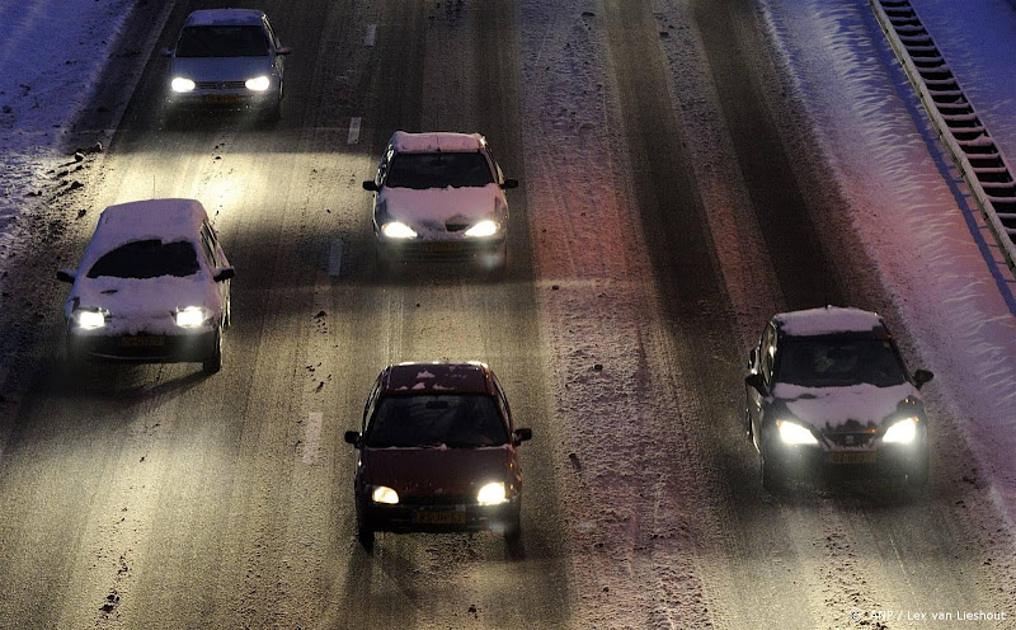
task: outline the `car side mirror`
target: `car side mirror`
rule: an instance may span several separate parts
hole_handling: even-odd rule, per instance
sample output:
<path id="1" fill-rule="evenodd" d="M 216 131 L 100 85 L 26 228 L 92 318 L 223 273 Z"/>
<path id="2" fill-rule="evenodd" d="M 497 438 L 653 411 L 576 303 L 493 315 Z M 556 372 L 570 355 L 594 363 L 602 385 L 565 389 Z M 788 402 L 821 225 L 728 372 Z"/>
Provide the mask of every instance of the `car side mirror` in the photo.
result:
<path id="1" fill-rule="evenodd" d="M 66 269 L 61 269 L 56 272 L 56 280 L 67 283 L 73 283 L 75 279 L 76 273 L 75 271 Z"/>
<path id="2" fill-rule="evenodd" d="M 364 190 L 374 192 L 378 191 L 378 187 L 375 181 L 371 180 L 366 180 L 362 182 L 362 186 Z"/>
<path id="3" fill-rule="evenodd" d="M 231 279 L 235 277 L 235 268 L 230 267 L 219 269 L 213 278 L 215 282 L 220 282 Z"/>
<path id="4" fill-rule="evenodd" d="M 344 435 L 344 440 L 348 443 L 353 445 L 359 448 L 361 436 L 359 432 L 355 431 L 346 431 Z"/>
<path id="5" fill-rule="evenodd" d="M 752 373 L 745 377 L 745 385 L 756 390 L 761 394 L 765 394 L 765 384 L 761 374 L 757 373 Z"/>
<path id="6" fill-rule="evenodd" d="M 275 50 L 277 55 L 289 55 L 292 51 L 293 50 L 289 47 L 280 47 Z"/>
<path id="7" fill-rule="evenodd" d="M 169 47 L 162 49 L 161 54 L 162 56 L 167 57 L 172 57 L 175 51 L 173 48 L 167 48 Z"/>
<path id="8" fill-rule="evenodd" d="M 509 189 L 513 189 L 518 187 L 519 183 L 517 179 L 505 179 L 503 183 L 501 184 L 501 188 L 505 190 Z"/>
<path id="9" fill-rule="evenodd" d="M 519 428 L 514 431 L 514 443 L 517 445 L 521 443 L 532 439 L 532 429 L 528 428 Z"/>
<path id="10" fill-rule="evenodd" d="M 912 377 L 916 387 L 919 389 L 925 384 L 933 379 L 934 375 L 931 371 L 924 369 L 917 369 Z"/>

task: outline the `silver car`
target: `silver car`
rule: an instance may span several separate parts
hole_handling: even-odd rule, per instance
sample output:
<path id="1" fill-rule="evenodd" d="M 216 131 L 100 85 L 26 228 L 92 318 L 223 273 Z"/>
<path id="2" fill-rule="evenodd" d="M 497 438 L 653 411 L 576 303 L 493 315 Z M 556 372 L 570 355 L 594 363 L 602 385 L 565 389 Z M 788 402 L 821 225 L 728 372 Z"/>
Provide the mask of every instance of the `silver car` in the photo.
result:
<path id="1" fill-rule="evenodd" d="M 182 107 L 219 107 L 233 109 L 256 109 L 276 120 L 281 114 L 281 104 L 284 92 L 284 58 L 291 51 L 282 45 L 263 12 L 256 10 L 235 9 L 196 10 L 187 17 L 175 47 L 163 52 L 172 59 L 166 84 L 170 114 Z"/>

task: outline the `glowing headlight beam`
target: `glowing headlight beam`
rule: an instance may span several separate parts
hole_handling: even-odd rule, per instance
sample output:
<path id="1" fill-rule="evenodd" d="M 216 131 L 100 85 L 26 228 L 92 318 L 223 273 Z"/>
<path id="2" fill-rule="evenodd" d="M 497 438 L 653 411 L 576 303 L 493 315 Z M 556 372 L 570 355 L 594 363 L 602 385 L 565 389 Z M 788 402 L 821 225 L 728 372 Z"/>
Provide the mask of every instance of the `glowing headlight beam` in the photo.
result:
<path id="1" fill-rule="evenodd" d="M 183 77 L 174 77 L 171 82 L 171 88 L 174 92 L 181 93 L 189 92 L 195 89 L 196 85 L 194 81 Z"/>
<path id="2" fill-rule="evenodd" d="M 270 79 L 266 76 L 258 76 L 245 81 L 245 87 L 249 90 L 259 92 L 263 92 L 269 89 L 270 85 Z"/>
<path id="3" fill-rule="evenodd" d="M 399 500 L 397 492 L 392 488 L 385 486 L 376 486 L 373 490 L 371 495 L 373 503 L 388 504 L 398 504 Z"/>
<path id="4" fill-rule="evenodd" d="M 175 315 L 175 322 L 177 326 L 184 328 L 196 328 L 201 326 L 204 322 L 206 318 L 204 309 L 196 306 L 191 306 L 177 311 Z"/>
<path id="5" fill-rule="evenodd" d="M 384 224 L 381 231 L 384 236 L 391 239 L 411 239 L 417 237 L 417 233 L 407 225 L 398 221 L 395 221 Z"/>
<path id="6" fill-rule="evenodd" d="M 498 224 L 492 220 L 482 220 L 471 227 L 464 232 L 465 237 L 479 238 L 492 236 L 498 232 Z"/>
<path id="7" fill-rule="evenodd" d="M 100 311 L 88 310 L 80 310 L 74 312 L 74 317 L 78 327 L 84 330 L 93 330 L 103 328 L 106 323 L 106 318 L 104 313 Z"/>
<path id="8" fill-rule="evenodd" d="M 909 417 L 896 422 L 889 427 L 883 437 L 883 443 L 911 444 L 916 437 L 917 429 L 917 418 Z"/>
<path id="9" fill-rule="evenodd" d="M 480 505 L 497 505 L 507 502 L 506 490 L 504 482 L 494 482 L 483 485 L 477 494 L 477 500 Z"/>
<path id="10" fill-rule="evenodd" d="M 806 428 L 798 423 L 784 420 L 777 420 L 776 424 L 781 441 L 787 445 L 816 445 L 818 442 L 814 435 Z"/>

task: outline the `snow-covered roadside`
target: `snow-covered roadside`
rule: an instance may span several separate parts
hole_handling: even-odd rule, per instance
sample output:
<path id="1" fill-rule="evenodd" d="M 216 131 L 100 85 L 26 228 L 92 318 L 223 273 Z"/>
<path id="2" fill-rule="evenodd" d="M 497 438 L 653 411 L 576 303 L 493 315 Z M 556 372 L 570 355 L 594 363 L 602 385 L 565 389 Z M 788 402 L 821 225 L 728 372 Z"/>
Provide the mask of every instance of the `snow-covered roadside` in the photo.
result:
<path id="1" fill-rule="evenodd" d="M 777 42 L 801 102 L 805 102 L 835 179 L 848 201 L 851 218 L 870 256 L 879 263 L 877 271 L 927 367 L 936 372 L 936 380 L 927 390 L 932 412 L 964 433 L 981 470 L 992 482 L 994 497 L 1011 525 L 1016 515 L 1016 462 L 1011 455 L 1016 445 L 1016 317 L 1011 309 L 1013 280 L 997 262 L 999 256 L 935 142 L 920 107 L 877 28 L 866 0 L 760 0 L 773 40 Z M 981 104 L 1002 117 L 1016 118 L 1016 105 L 1012 101 Z M 969 52 L 970 59 L 996 54 L 987 44 Z M 989 11 L 988 3 L 976 8 L 963 3 L 964 14 Z M 1013 19 L 1008 8 L 994 2 L 1004 19 Z M 971 85 L 957 68 L 962 85 Z"/>

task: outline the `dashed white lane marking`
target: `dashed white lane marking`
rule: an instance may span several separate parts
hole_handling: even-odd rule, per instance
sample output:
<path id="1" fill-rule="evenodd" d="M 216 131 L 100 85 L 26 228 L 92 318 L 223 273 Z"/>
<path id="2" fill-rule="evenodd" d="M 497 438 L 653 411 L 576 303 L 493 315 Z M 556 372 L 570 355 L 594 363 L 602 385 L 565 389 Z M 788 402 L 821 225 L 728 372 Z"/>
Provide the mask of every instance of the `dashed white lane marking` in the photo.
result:
<path id="1" fill-rule="evenodd" d="M 371 47 L 375 46 L 377 25 L 375 24 L 368 24 L 366 32 L 364 39 L 364 46 Z"/>
<path id="2" fill-rule="evenodd" d="M 303 448 L 302 459 L 305 464 L 313 464 L 316 460 L 318 453 L 320 437 L 323 419 L 323 412 L 310 412 L 305 428 L 305 433 L 303 443 Z"/>
<path id="3" fill-rule="evenodd" d="M 347 144 L 356 144 L 359 140 L 361 125 L 361 117 L 351 117 L 347 140 Z"/>
<path id="4" fill-rule="evenodd" d="M 328 275 L 332 278 L 337 278 L 340 276 L 343 250 L 343 244 L 340 238 L 331 242 L 328 260 Z"/>

